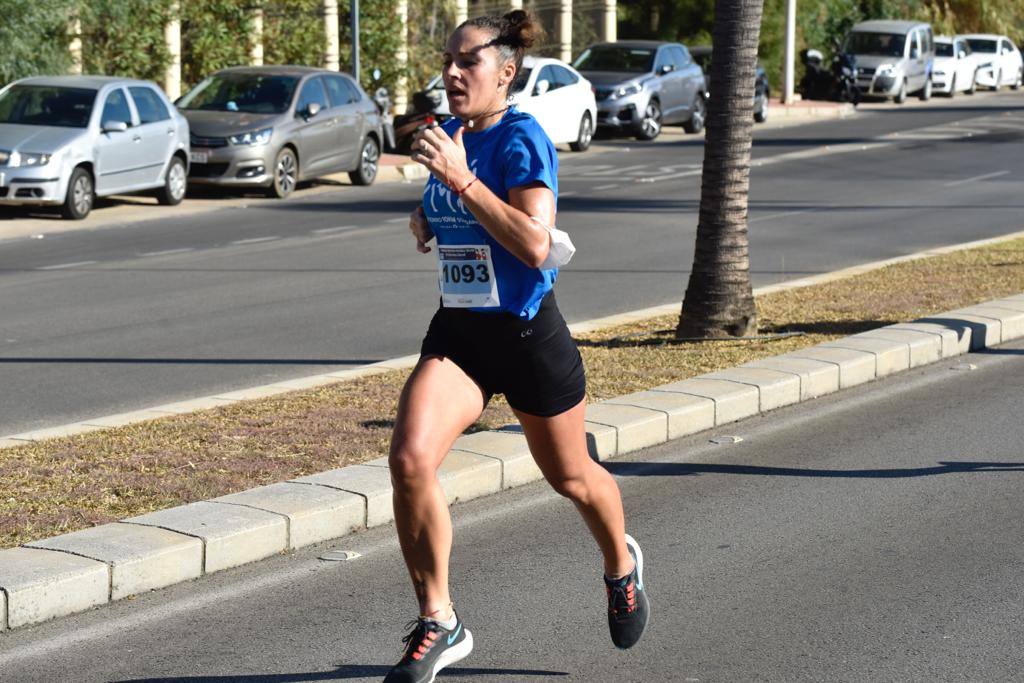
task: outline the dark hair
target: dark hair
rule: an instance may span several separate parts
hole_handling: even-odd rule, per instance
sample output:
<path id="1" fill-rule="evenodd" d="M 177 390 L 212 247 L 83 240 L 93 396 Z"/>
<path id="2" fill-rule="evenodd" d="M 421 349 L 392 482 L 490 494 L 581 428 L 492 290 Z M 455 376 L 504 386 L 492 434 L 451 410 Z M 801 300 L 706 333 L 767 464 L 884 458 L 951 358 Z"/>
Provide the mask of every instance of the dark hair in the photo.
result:
<path id="1" fill-rule="evenodd" d="M 542 39 L 544 32 L 537 18 L 525 10 L 514 10 L 502 16 L 487 15 L 469 19 L 461 24 L 457 30 L 468 26 L 493 32 L 494 38 L 486 45 L 495 47 L 505 62 L 514 60 L 517 75 L 520 73 L 525 52 Z"/>

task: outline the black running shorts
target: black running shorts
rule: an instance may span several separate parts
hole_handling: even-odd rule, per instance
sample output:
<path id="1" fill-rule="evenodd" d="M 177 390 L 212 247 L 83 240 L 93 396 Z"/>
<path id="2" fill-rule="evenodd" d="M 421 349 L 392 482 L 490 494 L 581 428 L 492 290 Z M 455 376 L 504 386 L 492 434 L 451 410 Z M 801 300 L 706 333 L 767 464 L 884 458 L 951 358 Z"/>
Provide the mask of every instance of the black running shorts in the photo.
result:
<path id="1" fill-rule="evenodd" d="M 560 414 L 578 404 L 585 397 L 585 377 L 582 359 L 556 303 L 553 292 L 548 292 L 532 321 L 507 313 L 481 313 L 459 308 L 439 308 L 432 319 L 421 347 L 421 356 L 435 355 L 447 358 L 456 364 L 483 389 L 487 401 L 494 394 L 504 394 L 509 404 L 517 410 L 534 416 L 549 417 Z"/>

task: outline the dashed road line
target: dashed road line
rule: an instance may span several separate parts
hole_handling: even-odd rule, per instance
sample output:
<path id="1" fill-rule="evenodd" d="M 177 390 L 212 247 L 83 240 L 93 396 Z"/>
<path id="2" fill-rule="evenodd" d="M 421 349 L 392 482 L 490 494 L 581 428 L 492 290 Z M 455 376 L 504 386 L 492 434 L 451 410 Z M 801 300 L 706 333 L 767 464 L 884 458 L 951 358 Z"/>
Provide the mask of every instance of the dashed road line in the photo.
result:
<path id="1" fill-rule="evenodd" d="M 333 234 L 353 229 L 357 226 L 351 225 L 341 226 L 328 228 L 316 229 L 312 231 L 312 234 L 320 235 Z"/>
<path id="2" fill-rule="evenodd" d="M 383 222 L 390 224 L 393 223 L 407 222 L 409 219 L 407 215 L 400 217 L 389 219 Z"/>
<path id="3" fill-rule="evenodd" d="M 268 236 L 262 237 L 252 238 L 234 241 L 231 242 L 232 245 L 247 245 L 271 241 L 282 239 L 278 236 Z"/>
<path id="4" fill-rule="evenodd" d="M 944 183 L 944 187 L 951 187 L 989 179 L 1006 175 L 1012 172 L 1008 170 L 1002 170 L 1004 171 L 999 171 Z"/>
<path id="5" fill-rule="evenodd" d="M 95 264 L 98 262 L 94 260 L 87 260 L 89 261 L 84 261 L 44 266 L 36 268 L 36 270 L 54 270 L 71 268 Z"/>
<path id="6" fill-rule="evenodd" d="M 598 186 L 591 188 L 595 191 L 602 191 L 620 187 L 618 183 L 612 183 L 614 184 L 609 184 Z"/>
<path id="7" fill-rule="evenodd" d="M 185 253 L 194 251 L 194 248 L 177 248 L 143 253 L 139 256 L 146 257 L 162 256 Z"/>

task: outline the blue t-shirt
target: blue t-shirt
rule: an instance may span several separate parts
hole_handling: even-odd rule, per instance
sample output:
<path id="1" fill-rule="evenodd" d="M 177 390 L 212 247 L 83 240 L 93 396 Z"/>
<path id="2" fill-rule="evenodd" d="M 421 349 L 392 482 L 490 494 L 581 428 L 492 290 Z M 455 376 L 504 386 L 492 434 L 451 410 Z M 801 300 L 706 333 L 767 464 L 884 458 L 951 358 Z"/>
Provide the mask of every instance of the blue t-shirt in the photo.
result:
<path id="1" fill-rule="evenodd" d="M 497 242 L 446 185 L 431 176 L 426 183 L 423 200 L 425 215 L 437 240 L 439 255 L 445 245 L 489 246 L 497 290 L 498 306 L 469 307 L 478 312 L 507 312 L 531 320 L 539 309 L 542 298 L 552 289 L 559 269 L 538 269 L 529 267 Z M 479 132 L 464 131 L 463 138 L 469 169 L 499 198 L 508 203 L 510 189 L 540 181 L 553 191 L 557 203 L 557 154 L 552 142 L 533 116 L 510 107 L 499 122 Z M 451 137 L 463 123 L 454 117 L 441 126 Z M 466 250 L 468 260 L 472 258 L 472 250 Z"/>

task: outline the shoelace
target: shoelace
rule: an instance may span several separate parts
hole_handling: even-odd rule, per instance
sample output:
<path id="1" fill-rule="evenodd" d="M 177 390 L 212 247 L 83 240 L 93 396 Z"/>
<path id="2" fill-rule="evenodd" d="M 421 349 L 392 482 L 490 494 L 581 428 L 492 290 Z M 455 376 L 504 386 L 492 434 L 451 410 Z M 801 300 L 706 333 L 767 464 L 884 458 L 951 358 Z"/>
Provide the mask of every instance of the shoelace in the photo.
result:
<path id="1" fill-rule="evenodd" d="M 405 627 L 413 630 L 401 640 L 406 646 L 406 654 L 416 661 L 422 659 L 435 643 L 439 636 L 437 629 L 438 625 L 434 622 L 421 619 L 417 619 L 407 623 Z"/>
<path id="2" fill-rule="evenodd" d="M 618 616 L 624 610 L 626 614 L 631 614 L 636 608 L 636 601 L 634 580 L 630 579 L 626 584 L 613 586 L 606 583 L 606 589 L 608 593 L 609 603 L 609 609 L 613 615 Z"/>

